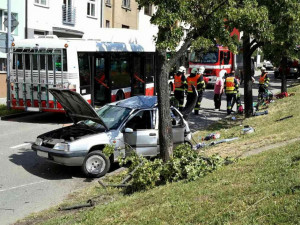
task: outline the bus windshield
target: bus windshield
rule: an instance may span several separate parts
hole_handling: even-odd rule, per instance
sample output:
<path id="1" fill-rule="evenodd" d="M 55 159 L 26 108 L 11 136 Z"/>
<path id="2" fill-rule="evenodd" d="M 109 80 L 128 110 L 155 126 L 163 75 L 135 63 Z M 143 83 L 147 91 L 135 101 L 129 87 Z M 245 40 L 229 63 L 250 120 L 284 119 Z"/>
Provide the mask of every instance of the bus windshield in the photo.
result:
<path id="1" fill-rule="evenodd" d="M 218 61 L 218 52 L 208 52 L 204 53 L 204 52 L 195 51 L 193 52 L 192 52 L 190 57 L 190 61 L 196 63 L 217 63 Z"/>

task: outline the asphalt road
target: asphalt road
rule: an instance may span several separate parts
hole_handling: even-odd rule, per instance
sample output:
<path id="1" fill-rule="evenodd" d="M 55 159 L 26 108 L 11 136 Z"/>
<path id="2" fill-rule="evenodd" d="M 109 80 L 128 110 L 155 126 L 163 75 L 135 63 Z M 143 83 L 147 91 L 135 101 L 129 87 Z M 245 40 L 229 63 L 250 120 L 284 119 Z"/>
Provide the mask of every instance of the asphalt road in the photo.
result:
<path id="1" fill-rule="evenodd" d="M 62 124 L 69 122 L 63 114 L 39 113 L 29 115 L 6 121 L 0 120 L 1 133 L 0 134 L 0 172 L 0 224 L 9 224 L 14 222 L 33 212 L 36 212 L 56 205 L 64 199 L 71 192 L 87 185 L 93 181 L 83 177 L 80 168 L 66 167 L 50 163 L 36 156 L 35 152 L 30 149 L 30 144 L 25 142 L 34 141 L 39 134 L 58 128 L 62 127 Z M 199 116 L 191 115 L 189 121 L 192 131 L 202 129 L 213 122 L 226 116 L 226 106 L 225 95 L 222 96 L 222 100 L 221 111 L 214 111 L 213 98 L 213 89 L 207 89 L 204 94 L 204 97 L 201 105 L 202 109 Z M 271 79 L 270 88 L 274 94 L 280 91 L 280 80 L 274 80 L 271 73 Z M 257 87 L 258 79 L 256 79 L 253 92 L 253 96 L 257 96 Z M 243 100 L 243 89 L 241 86 L 240 90 Z"/>

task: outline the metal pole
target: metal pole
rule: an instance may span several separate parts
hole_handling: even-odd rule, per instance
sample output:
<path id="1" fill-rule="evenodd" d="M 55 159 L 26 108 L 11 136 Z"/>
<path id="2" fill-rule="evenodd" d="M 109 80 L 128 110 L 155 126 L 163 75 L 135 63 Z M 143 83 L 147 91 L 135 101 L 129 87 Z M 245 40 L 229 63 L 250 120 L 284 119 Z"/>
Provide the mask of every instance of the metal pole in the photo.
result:
<path id="1" fill-rule="evenodd" d="M 7 36 L 7 68 L 7 80 L 6 78 L 7 86 L 7 109 L 10 110 L 11 106 L 10 88 L 10 54 L 11 36 L 11 1 L 9 0 L 7 0 L 7 17 L 8 21 Z"/>

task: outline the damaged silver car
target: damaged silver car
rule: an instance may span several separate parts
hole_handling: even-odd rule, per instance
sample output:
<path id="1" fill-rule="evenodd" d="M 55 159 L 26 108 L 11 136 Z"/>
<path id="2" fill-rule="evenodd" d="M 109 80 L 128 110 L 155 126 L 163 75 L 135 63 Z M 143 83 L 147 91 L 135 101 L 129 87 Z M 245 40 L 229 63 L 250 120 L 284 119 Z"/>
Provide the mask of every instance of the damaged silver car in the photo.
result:
<path id="1" fill-rule="evenodd" d="M 45 158 L 53 162 L 68 166 L 81 166 L 85 175 L 89 177 L 100 177 L 106 174 L 110 168 L 111 163 L 117 161 L 118 156 L 122 153 L 126 156 L 125 148 L 128 144 L 138 154 L 148 157 L 154 157 L 159 155 L 158 126 L 158 113 L 157 100 L 156 96 L 137 96 L 106 105 L 95 111 L 78 93 L 67 90 L 50 89 L 50 93 L 62 104 L 68 116 L 73 120 L 74 124 L 70 126 L 54 130 L 38 136 L 31 148 L 36 151 L 38 156 Z M 173 141 L 175 145 L 187 142 L 190 143 L 191 135 L 188 124 L 181 113 L 175 108 L 171 106 L 170 111 L 172 119 L 173 129 Z M 102 151 L 107 144 L 113 145 L 115 149 L 114 153 L 109 159 Z"/>

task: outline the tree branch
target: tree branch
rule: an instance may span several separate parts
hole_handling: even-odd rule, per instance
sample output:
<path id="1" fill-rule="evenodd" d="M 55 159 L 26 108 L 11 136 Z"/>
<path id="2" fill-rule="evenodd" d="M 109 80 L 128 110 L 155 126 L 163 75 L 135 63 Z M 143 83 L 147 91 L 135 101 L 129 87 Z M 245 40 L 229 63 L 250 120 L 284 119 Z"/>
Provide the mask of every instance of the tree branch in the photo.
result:
<path id="1" fill-rule="evenodd" d="M 249 52 L 248 55 L 252 56 L 252 55 L 256 49 L 264 45 L 266 43 L 262 42 L 258 42 L 258 43 L 251 47 Z"/>

